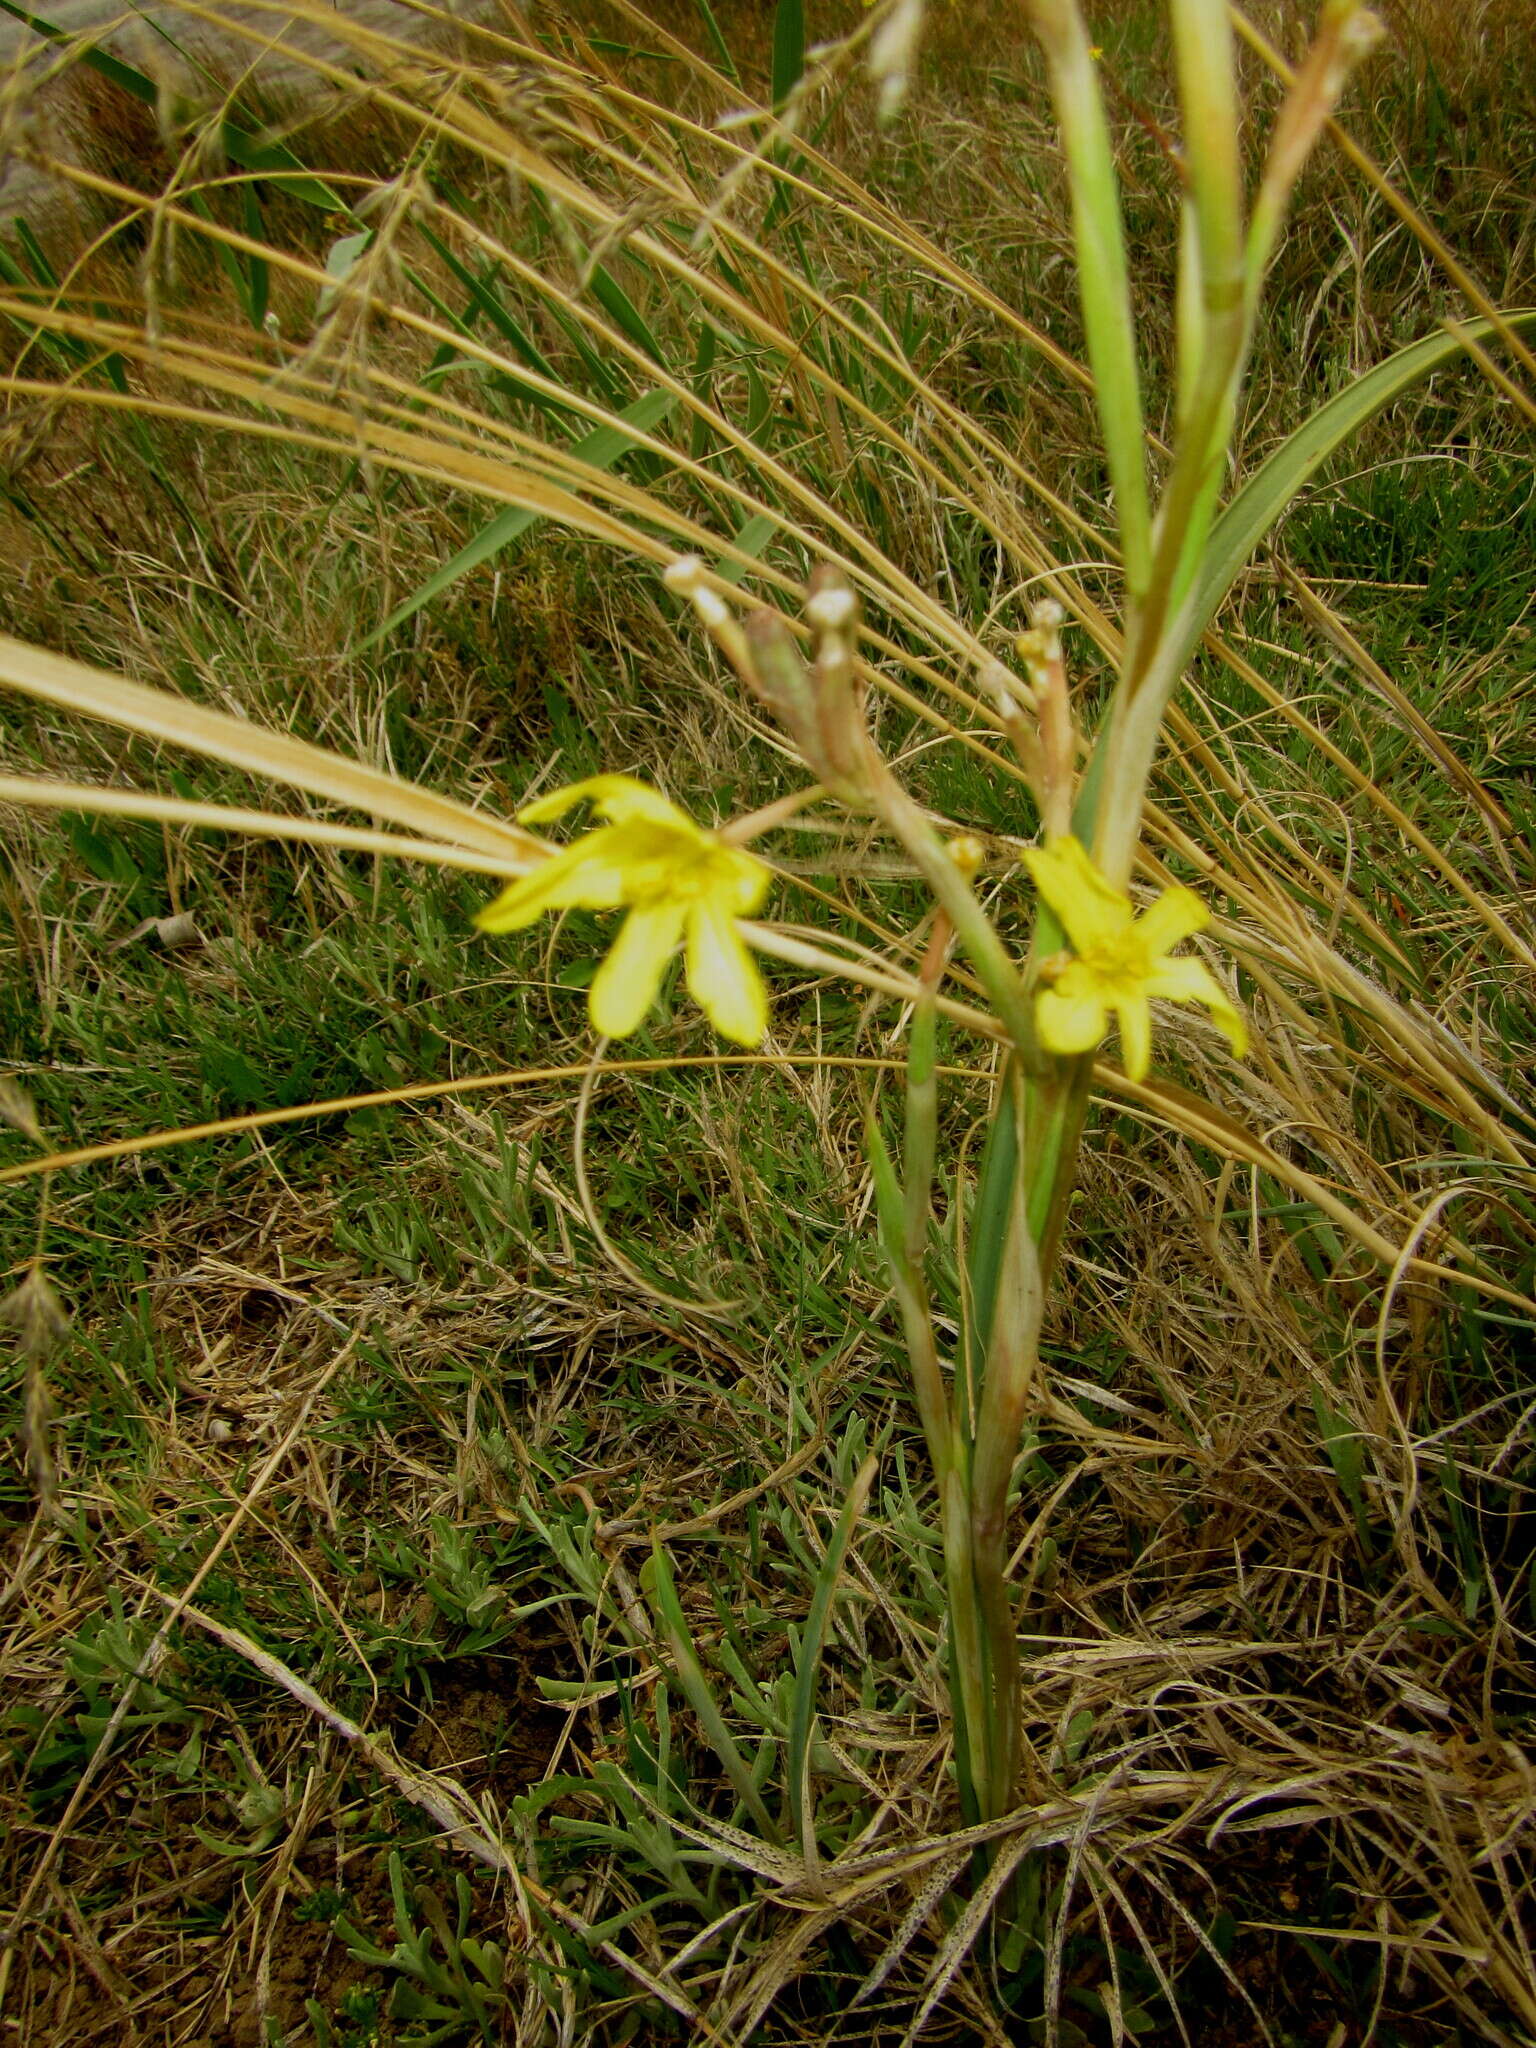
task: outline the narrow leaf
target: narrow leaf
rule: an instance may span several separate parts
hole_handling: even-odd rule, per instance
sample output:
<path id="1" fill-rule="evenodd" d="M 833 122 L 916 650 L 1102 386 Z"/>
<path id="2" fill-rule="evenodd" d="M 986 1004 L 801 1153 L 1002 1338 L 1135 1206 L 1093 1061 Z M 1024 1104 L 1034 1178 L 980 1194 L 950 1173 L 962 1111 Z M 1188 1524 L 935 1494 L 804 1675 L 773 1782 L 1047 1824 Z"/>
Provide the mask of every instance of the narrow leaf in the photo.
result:
<path id="1" fill-rule="evenodd" d="M 374 238 L 373 230 L 365 229 L 339 238 L 326 253 L 324 268 L 329 282 L 317 295 L 316 315 L 323 318 L 334 306 L 342 288 L 351 274 L 366 254 Z"/>
<path id="2" fill-rule="evenodd" d="M 1183 619 L 1177 666 L 1181 670 L 1253 553 L 1322 465 L 1375 415 L 1430 376 L 1454 363 L 1464 352 L 1459 336 L 1439 331 L 1407 346 L 1359 377 L 1321 407 L 1255 471 L 1214 522 L 1194 598 Z M 1505 315 L 1506 324 L 1519 331 L 1536 325 L 1536 308 Z M 1484 341 L 1495 333 L 1491 322 L 1467 322 L 1463 331 L 1474 341 Z"/>
<path id="3" fill-rule="evenodd" d="M 934 1958 L 925 1989 L 925 1995 L 903 2037 L 900 2048 L 907 2048 L 919 2039 L 927 2023 L 965 1961 L 1020 1866 L 1032 1849 L 1027 1835 L 1001 1845 L 992 1866 L 956 1920 Z"/>
<path id="4" fill-rule="evenodd" d="M 598 266 L 592 275 L 591 286 L 594 295 L 622 332 L 665 370 L 666 358 L 658 340 L 628 295 L 605 267 Z"/>
<path id="5" fill-rule="evenodd" d="M 696 0 L 696 4 L 712 43 L 722 71 L 735 85 L 740 86 L 740 76 L 716 17 L 707 0 Z"/>
<path id="6" fill-rule="evenodd" d="M 153 792 L 0 775 L 0 803 L 109 816 L 120 816 L 320 845 L 329 845 L 467 868 L 473 872 L 506 874 L 526 871 L 527 862 L 468 851 L 444 842 L 337 824 L 328 820 L 202 803 L 192 798 L 163 797 Z"/>
<path id="7" fill-rule="evenodd" d="M 781 110 L 803 73 L 805 62 L 805 30 L 803 0 L 779 0 L 775 13 L 772 58 L 771 102 L 775 110 Z"/>
<path id="8" fill-rule="evenodd" d="M 723 581 L 736 585 L 748 573 L 749 563 L 739 557 L 758 558 L 780 528 L 780 521 L 772 515 L 757 514 L 748 519 L 733 536 L 731 557 L 722 557 L 715 565 L 715 573 Z"/>
<path id="9" fill-rule="evenodd" d="M 23 216 L 17 214 L 13 221 L 15 233 L 37 281 L 51 290 L 58 288 L 59 282 L 58 276 L 29 225 Z"/>
<path id="10" fill-rule="evenodd" d="M 287 734 L 270 731 L 250 721 L 207 709 L 177 696 L 0 635 L 0 684 L 82 715 L 224 761 L 228 765 L 391 821 L 423 835 L 515 860 L 538 844 L 517 827 L 418 786 Z"/>
<path id="11" fill-rule="evenodd" d="M 369 650 L 467 573 L 485 563 L 536 524 L 545 515 L 523 508 L 510 507 L 497 514 L 461 549 L 427 578 L 385 621 L 353 648 L 359 654 Z M 570 453 L 595 470 L 608 470 L 636 445 L 636 437 L 614 424 L 596 428 L 572 445 Z M 651 431 L 669 412 L 674 402 L 669 394 L 653 392 L 636 401 L 617 416 L 643 434 Z"/>
<path id="12" fill-rule="evenodd" d="M 882 1243 L 898 1281 L 910 1281 L 905 1254 L 905 1200 L 891 1156 L 874 1110 L 870 1106 L 865 1119 L 866 1146 L 875 1194 L 877 1226 Z"/>
<path id="13" fill-rule="evenodd" d="M 1013 1204 L 1014 1184 L 1020 1168 L 1019 1121 L 1012 1069 L 999 1090 L 998 1105 L 985 1145 L 971 1217 L 968 1251 L 969 1313 L 966 1353 L 972 1390 L 979 1386 L 989 1345 L 1000 1270 Z"/>
<path id="14" fill-rule="evenodd" d="M 878 1463 L 873 1453 L 864 1460 L 854 1480 L 818 1572 L 802 1635 L 788 1735 L 787 1765 L 792 1824 L 809 1872 L 813 1872 L 817 1863 L 813 1805 L 810 1792 L 810 1755 L 816 1692 L 835 1591 L 853 1532 L 866 1504 Z"/>
<path id="15" fill-rule="evenodd" d="M 220 123 L 220 140 L 227 155 L 242 168 L 281 178 L 284 190 L 293 197 L 329 212 L 347 213 L 346 204 L 333 190 L 307 172 L 299 159 L 281 145 L 262 142 L 232 121 Z M 0 11 L 52 42 L 76 46 L 76 59 L 131 96 L 152 107 L 159 105 L 160 89 L 156 81 L 137 68 L 15 4 L 15 0 L 0 0 Z"/>
<path id="16" fill-rule="evenodd" d="M 695 1649 L 667 1558 L 659 1542 L 653 1538 L 652 1556 L 642 1570 L 641 1583 L 658 1621 L 658 1629 L 671 1655 L 678 1679 L 703 1733 L 722 1764 L 739 1799 L 752 1815 L 766 1842 L 775 1843 L 779 1836 L 760 1795 L 750 1768 L 729 1731 Z"/>

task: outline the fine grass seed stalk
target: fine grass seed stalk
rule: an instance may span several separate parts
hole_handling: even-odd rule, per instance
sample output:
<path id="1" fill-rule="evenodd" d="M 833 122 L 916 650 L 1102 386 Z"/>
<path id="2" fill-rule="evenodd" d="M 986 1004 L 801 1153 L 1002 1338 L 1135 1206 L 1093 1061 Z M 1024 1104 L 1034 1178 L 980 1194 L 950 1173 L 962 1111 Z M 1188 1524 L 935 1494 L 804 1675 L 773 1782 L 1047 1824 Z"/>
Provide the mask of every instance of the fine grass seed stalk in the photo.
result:
<path id="1" fill-rule="evenodd" d="M 1398 633 L 1397 675 L 1346 618 L 1349 588 L 1418 597 L 1396 562 L 1255 561 L 1313 520 L 1327 463 L 1401 479 L 1432 409 L 1514 503 L 1535 322 L 1452 262 L 1424 315 L 1320 387 L 1307 355 L 1351 234 L 1297 331 L 1295 252 L 1330 217 L 1442 256 L 1413 177 L 1340 180 L 1321 148 L 1352 85 L 1402 62 L 1358 0 L 1328 0 L 1289 63 L 1218 0 L 1087 21 L 1074 0 L 1027 0 L 1041 69 L 982 69 L 1026 291 L 994 286 L 937 227 L 920 52 L 956 25 L 899 0 L 818 45 L 787 0 L 762 51 L 729 20 L 439 18 L 422 44 L 292 0 L 221 11 L 175 0 L 166 56 L 117 52 L 28 17 L 0 134 L 61 210 L 0 244 L 7 522 L 22 567 L 0 675 L 13 691 L 14 913 L 38 1014 L 7 1187 L 26 1245 L 12 1302 L 29 1475 L 13 1493 L 11 1774 L 19 1814 L 0 1991 L 34 2039 L 75 2040 L 87 2021 L 47 1980 L 59 1945 L 135 2028 L 148 1957 L 92 1920 L 153 1928 L 158 1892 L 114 1857 L 92 1814 L 109 1792 L 184 1815 L 199 1884 L 239 1932 L 199 2022 L 210 2038 L 278 2040 L 1523 2040 L 1536 2036 L 1528 1931 L 1531 1542 L 1532 1121 L 1518 1085 L 1535 968 L 1519 787 L 1500 775 L 1529 686 L 1476 693 L 1529 631 L 1441 653 L 1449 731 L 1402 681 L 1434 613 Z M 62 1305 L 90 1277 L 135 1303 L 117 1338 Z M 257 59 L 288 32 L 303 91 L 281 102 Z M 320 1930 L 303 1983 L 273 1965 L 296 1925 Z M 179 922 L 206 872 L 231 931 Z M 95 1249 L 144 1240 L 156 1255 L 135 1283 Z"/>

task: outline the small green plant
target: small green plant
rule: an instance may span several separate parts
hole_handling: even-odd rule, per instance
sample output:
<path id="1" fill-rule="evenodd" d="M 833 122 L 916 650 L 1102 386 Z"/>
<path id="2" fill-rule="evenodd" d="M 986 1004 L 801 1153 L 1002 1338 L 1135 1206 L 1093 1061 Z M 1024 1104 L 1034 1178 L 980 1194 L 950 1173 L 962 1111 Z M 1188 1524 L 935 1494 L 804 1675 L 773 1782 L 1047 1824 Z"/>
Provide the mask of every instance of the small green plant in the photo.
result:
<path id="1" fill-rule="evenodd" d="M 397 1940 L 393 1948 L 385 1951 L 359 1930 L 343 1912 L 336 1915 L 332 1925 L 352 1956 L 394 1978 L 387 2005 L 391 2019 L 401 2024 L 393 2037 L 405 2048 L 431 2048 L 468 2039 L 493 2043 L 502 2038 L 499 2022 L 506 2000 L 506 1959 L 499 1946 L 470 1934 L 474 1903 L 472 1891 L 463 1874 L 455 1874 L 453 1916 L 426 1886 L 408 1887 L 400 1855 L 392 1850 L 387 1861 Z"/>
<path id="2" fill-rule="evenodd" d="M 163 1666 L 152 1676 L 139 1674 L 154 1633 L 115 1604 L 112 1611 L 85 1625 L 67 1647 L 62 1668 L 75 1693 L 74 1705 L 51 1712 L 28 1701 L 15 1701 L 6 1712 L 5 1727 L 18 1762 L 23 1762 L 32 1803 L 46 1810 L 69 1794 L 110 1729 L 138 1735 L 170 1734 L 180 1739 L 172 1751 L 157 1746 L 150 1766 L 177 1787 L 194 1782 L 204 1763 L 205 1716 L 179 1695 L 172 1675 Z"/>

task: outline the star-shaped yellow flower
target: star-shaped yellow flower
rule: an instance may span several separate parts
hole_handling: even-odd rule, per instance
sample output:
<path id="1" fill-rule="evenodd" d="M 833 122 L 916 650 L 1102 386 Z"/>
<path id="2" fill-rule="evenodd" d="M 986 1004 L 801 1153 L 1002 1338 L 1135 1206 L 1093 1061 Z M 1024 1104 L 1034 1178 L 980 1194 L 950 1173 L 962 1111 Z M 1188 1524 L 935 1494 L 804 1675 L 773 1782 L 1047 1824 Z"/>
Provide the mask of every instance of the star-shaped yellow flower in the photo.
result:
<path id="1" fill-rule="evenodd" d="M 1041 1042 L 1050 1051 L 1069 1055 L 1089 1052 L 1102 1040 L 1112 1011 L 1119 1025 L 1123 1065 L 1131 1080 L 1144 1079 L 1151 1063 L 1151 998 L 1202 1003 L 1239 1058 L 1248 1046 L 1245 1022 L 1216 978 L 1198 959 L 1169 957 L 1174 947 L 1207 924 L 1210 911 L 1194 892 L 1179 885 L 1167 889 L 1138 919 L 1130 898 L 1111 886 L 1076 837 L 1063 836 L 1023 855 L 1042 901 L 1055 913 L 1075 953 L 1058 970 L 1045 969 L 1050 984 L 1037 995 L 1036 1022 Z"/>
<path id="2" fill-rule="evenodd" d="M 767 999 L 760 975 L 736 927 L 735 918 L 752 913 L 762 901 L 771 875 L 763 863 L 700 827 L 657 791 L 625 775 L 596 775 L 560 789 L 521 810 L 518 822 L 542 825 L 588 799 L 605 822 L 512 884 L 477 916 L 477 925 L 491 933 L 525 928 L 551 908 L 628 909 L 628 915 L 590 988 L 589 1007 L 594 1028 L 609 1038 L 632 1034 L 655 1001 L 662 975 L 680 940 L 685 940 L 687 985 L 716 1028 L 727 1038 L 746 1045 L 759 1044 L 767 1028 Z"/>

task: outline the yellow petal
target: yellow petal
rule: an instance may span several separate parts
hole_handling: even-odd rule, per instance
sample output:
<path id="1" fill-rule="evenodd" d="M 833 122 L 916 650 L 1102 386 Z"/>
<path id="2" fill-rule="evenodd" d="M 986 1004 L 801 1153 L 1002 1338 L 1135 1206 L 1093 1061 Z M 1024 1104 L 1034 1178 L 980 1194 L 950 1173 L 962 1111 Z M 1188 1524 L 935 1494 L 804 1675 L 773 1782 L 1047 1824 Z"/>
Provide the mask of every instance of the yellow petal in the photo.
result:
<path id="1" fill-rule="evenodd" d="M 1057 988 L 1041 990 L 1036 1002 L 1036 1025 L 1040 1040 L 1047 1050 L 1064 1055 L 1082 1054 L 1095 1048 L 1104 1036 L 1107 1020 L 1105 1005 L 1089 989 L 1078 993 Z"/>
<path id="2" fill-rule="evenodd" d="M 718 863 L 721 877 L 720 898 L 736 916 L 752 915 L 761 905 L 772 878 L 771 870 L 761 861 L 740 849 L 721 846 L 712 858 Z"/>
<path id="3" fill-rule="evenodd" d="M 1122 939 L 1133 918 L 1133 907 L 1129 898 L 1110 886 L 1076 836 L 1064 835 L 1022 855 L 1040 896 L 1060 922 L 1075 951 L 1082 955 Z"/>
<path id="4" fill-rule="evenodd" d="M 520 823 L 545 823 L 559 818 L 580 802 L 590 799 L 601 816 L 619 825 L 637 820 L 674 826 L 692 836 L 702 837 L 699 827 L 661 793 L 631 777 L 615 774 L 592 776 L 552 792 L 523 808 L 518 814 Z"/>
<path id="5" fill-rule="evenodd" d="M 1210 912 L 1203 900 L 1193 891 L 1179 884 L 1166 889 L 1140 918 L 1136 926 L 1137 934 L 1152 955 L 1167 954 L 1183 940 L 1202 930 L 1209 922 Z"/>
<path id="6" fill-rule="evenodd" d="M 576 907 L 599 909 L 615 907 L 625 901 L 626 875 L 623 836 L 619 828 L 603 828 L 586 835 L 513 882 L 476 916 L 476 924 L 485 931 L 498 932 L 520 929 L 534 923 L 546 910 Z"/>
<path id="7" fill-rule="evenodd" d="M 594 980 L 590 989 L 589 1010 L 594 1027 L 603 1035 L 615 1038 L 626 1037 L 638 1027 L 655 1001 L 663 973 L 680 937 L 685 913 L 682 904 L 666 900 L 660 904 L 632 909 Z"/>
<path id="8" fill-rule="evenodd" d="M 752 1047 L 760 1043 L 767 1029 L 767 999 L 762 979 L 727 907 L 717 900 L 706 899 L 694 905 L 687 919 L 687 977 L 690 990 L 720 1034 L 735 1042 Z"/>
<path id="9" fill-rule="evenodd" d="M 1213 1021 L 1226 1037 L 1234 1056 L 1242 1058 L 1248 1047 L 1248 1034 L 1245 1020 L 1215 976 L 1198 959 L 1183 958 L 1159 962 L 1147 982 L 1148 995 L 1173 1000 L 1200 1003 L 1209 1011 Z"/>
<path id="10" fill-rule="evenodd" d="M 1138 995 L 1121 998 L 1115 1005 L 1119 1027 L 1122 1064 L 1128 1078 L 1137 1081 L 1144 1079 L 1151 1064 L 1151 1018 L 1147 1001 Z"/>

